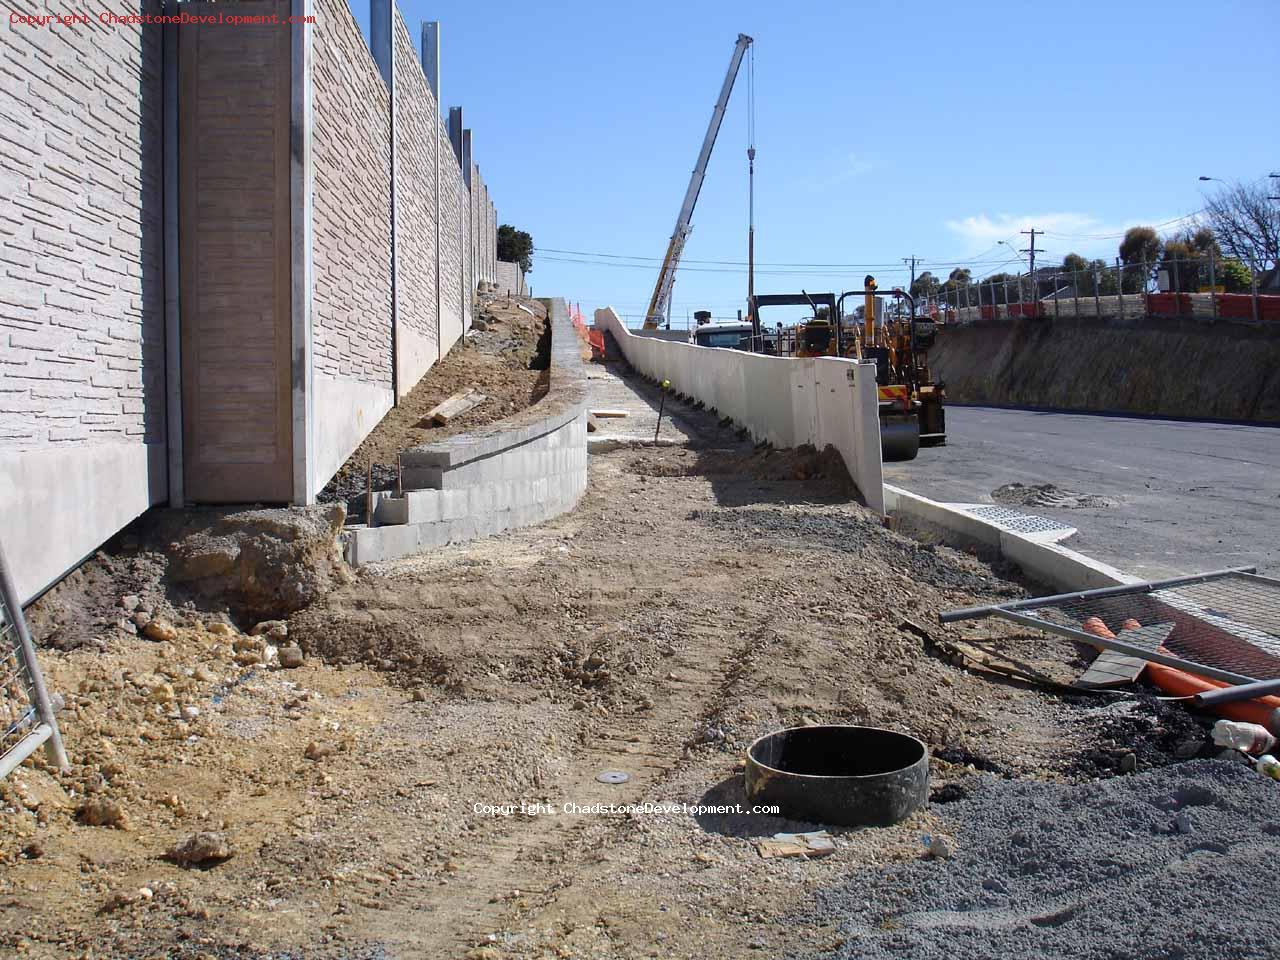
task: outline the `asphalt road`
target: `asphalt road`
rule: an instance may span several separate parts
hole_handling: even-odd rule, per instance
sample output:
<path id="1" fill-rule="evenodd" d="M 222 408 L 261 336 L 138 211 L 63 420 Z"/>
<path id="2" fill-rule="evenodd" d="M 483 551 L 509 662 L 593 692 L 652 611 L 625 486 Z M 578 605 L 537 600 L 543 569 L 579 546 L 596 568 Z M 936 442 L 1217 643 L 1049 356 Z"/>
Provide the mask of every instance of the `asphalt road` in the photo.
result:
<path id="1" fill-rule="evenodd" d="M 952 407 L 947 410 L 948 444 L 940 448 L 922 448 L 916 461 L 885 465 L 885 481 L 944 502 L 993 503 L 992 492 L 1006 484 L 1053 485 L 1062 493 L 1102 498 L 1107 505 L 1058 506 L 1003 504 L 1029 513 L 1056 518 L 1080 530 L 1063 544 L 1145 579 L 1254 563 L 1263 574 L 1280 575 L 1280 428 L 1026 411 L 976 407 Z"/>

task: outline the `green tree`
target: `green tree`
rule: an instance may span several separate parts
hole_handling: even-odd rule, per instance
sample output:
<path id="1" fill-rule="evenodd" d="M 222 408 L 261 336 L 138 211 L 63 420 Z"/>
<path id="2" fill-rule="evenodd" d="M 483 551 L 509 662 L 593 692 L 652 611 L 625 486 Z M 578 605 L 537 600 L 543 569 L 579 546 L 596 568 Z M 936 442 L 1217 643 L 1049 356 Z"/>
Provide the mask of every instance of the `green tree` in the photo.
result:
<path id="1" fill-rule="evenodd" d="M 1222 284 L 1228 293 L 1246 293 L 1251 291 L 1252 272 L 1247 267 L 1237 259 L 1227 259 L 1217 264 L 1217 282 Z"/>
<path id="2" fill-rule="evenodd" d="M 1064 273 L 1073 273 L 1087 269 L 1089 265 L 1087 260 L 1082 256 L 1074 252 L 1066 255 L 1063 260 L 1062 269 Z"/>
<path id="3" fill-rule="evenodd" d="M 1018 288 L 1019 279 L 1016 275 L 1005 272 L 1000 272 L 978 281 L 982 288 L 982 301 L 984 305 L 1001 304 L 1011 301 L 1015 302 L 1019 299 Z M 1006 281 L 1008 285 L 1008 300 L 1006 300 Z"/>
<path id="4" fill-rule="evenodd" d="M 1155 230 L 1151 227 L 1141 226 L 1128 229 L 1119 246 L 1119 257 L 1125 267 L 1124 276 L 1124 293 L 1136 293 L 1144 291 L 1150 278 L 1160 262 L 1163 249 L 1163 244 Z"/>
<path id="5" fill-rule="evenodd" d="M 532 258 L 534 247 L 531 235 L 508 224 L 503 224 L 498 227 L 497 242 L 497 253 L 498 259 L 519 264 L 523 272 L 527 273 L 532 271 Z"/>
<path id="6" fill-rule="evenodd" d="M 937 296 L 940 286 L 938 279 L 929 271 L 923 271 L 914 281 L 909 292 L 916 301 Z"/>
<path id="7" fill-rule="evenodd" d="M 940 286 L 940 291 L 945 301 L 953 305 L 967 306 L 966 299 L 971 281 L 971 271 L 967 268 L 955 268 L 950 273 L 948 279 Z"/>
<path id="8" fill-rule="evenodd" d="M 1165 240 L 1160 266 L 1168 271 L 1171 289 L 1180 292 L 1195 292 L 1202 286 L 1208 286 L 1210 273 L 1209 262 L 1213 261 L 1216 266 L 1221 257 L 1221 251 L 1211 227 L 1192 226 L 1175 233 Z"/>

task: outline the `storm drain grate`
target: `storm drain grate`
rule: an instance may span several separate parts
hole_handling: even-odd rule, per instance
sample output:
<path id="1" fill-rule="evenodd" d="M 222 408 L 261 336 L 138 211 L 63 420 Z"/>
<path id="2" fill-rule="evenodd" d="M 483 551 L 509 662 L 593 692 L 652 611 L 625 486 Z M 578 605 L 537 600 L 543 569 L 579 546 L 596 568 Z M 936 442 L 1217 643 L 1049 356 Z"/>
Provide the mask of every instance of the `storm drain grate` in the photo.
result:
<path id="1" fill-rule="evenodd" d="M 972 515 L 999 525 L 1011 531 L 1022 533 L 1042 533 L 1070 531 L 1074 528 L 1052 519 L 1024 513 L 999 506 L 989 506 L 984 505 L 966 508 Z"/>
<path id="2" fill-rule="evenodd" d="M 1255 575 L 1251 567 L 1159 581 L 1152 581 L 941 613 L 941 622 L 995 617 L 1232 684 L 1280 678 L 1280 581 Z M 1101 627 L 1115 636 L 1099 635 Z"/>

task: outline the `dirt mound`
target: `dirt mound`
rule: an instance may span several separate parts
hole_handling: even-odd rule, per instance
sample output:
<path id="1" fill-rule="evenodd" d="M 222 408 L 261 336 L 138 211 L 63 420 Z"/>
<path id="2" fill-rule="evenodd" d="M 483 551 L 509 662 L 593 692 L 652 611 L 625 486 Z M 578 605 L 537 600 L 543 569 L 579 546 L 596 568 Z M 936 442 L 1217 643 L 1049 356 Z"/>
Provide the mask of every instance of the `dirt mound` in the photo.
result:
<path id="1" fill-rule="evenodd" d="M 999 503 L 1020 506 L 1045 507 L 1065 509 L 1088 508 L 1104 508 L 1117 506 L 1118 502 L 1112 498 L 1096 495 L 1075 493 L 1058 487 L 1051 483 L 1026 485 L 1015 482 L 1000 487 L 992 491 L 992 499 Z"/>
<path id="2" fill-rule="evenodd" d="M 208 509 L 152 511 L 137 520 L 35 603 L 28 611 L 33 637 L 44 646 L 68 651 L 93 642 L 104 646 L 112 636 L 137 634 L 152 619 L 182 623 L 190 621 L 200 612 L 225 613 L 248 627 L 261 620 L 284 618 L 351 578 L 336 541 L 346 516 L 340 504 L 313 507 L 250 510 Z"/>
<path id="3" fill-rule="evenodd" d="M 350 580 L 337 538 L 345 521 L 345 510 L 338 503 L 305 508 L 270 509 L 229 512 L 172 544 L 168 579 L 194 593 L 226 604 L 236 616 L 254 620 L 281 619 L 311 603 L 334 587 Z"/>
<path id="4" fill-rule="evenodd" d="M 1067 410 L 1126 412 L 1184 417 L 1280 421 L 1280 339 L 1275 332 L 1222 323 L 1212 325 L 1149 321 L 1137 326 L 1120 327 L 1089 322 L 1044 319 L 944 328 L 929 356 L 931 370 L 953 399 L 964 402 L 1037 406 Z"/>

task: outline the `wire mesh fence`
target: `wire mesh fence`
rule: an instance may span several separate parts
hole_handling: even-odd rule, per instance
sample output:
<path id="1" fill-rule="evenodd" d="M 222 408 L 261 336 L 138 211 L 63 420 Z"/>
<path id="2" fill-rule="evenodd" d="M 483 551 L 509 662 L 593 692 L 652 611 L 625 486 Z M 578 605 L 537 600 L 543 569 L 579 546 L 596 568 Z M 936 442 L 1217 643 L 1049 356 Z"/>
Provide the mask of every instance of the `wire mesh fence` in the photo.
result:
<path id="1" fill-rule="evenodd" d="M 1014 622 L 1230 683 L 1280 679 L 1280 582 L 1244 571 L 1222 571 L 1188 578 L 1150 582 L 1021 601 L 942 614 L 943 622 L 994 616 Z"/>
<path id="2" fill-rule="evenodd" d="M 38 665 L 17 592 L 2 549 L 0 549 L 0 777 L 6 776 L 43 744 L 46 748 L 50 761 L 60 767 L 65 767 L 67 762 L 51 701 Z"/>
<path id="3" fill-rule="evenodd" d="M 924 310 L 947 323 L 968 323 L 1029 317 L 1070 318 L 1075 317 L 1126 320 L 1153 317 L 1253 323 L 1280 323 L 1280 294 L 1259 287 L 1262 264 L 1245 264 L 1217 257 L 1107 264 L 1097 261 L 1073 271 L 1051 266 L 1037 269 L 1035 273 L 1001 274 L 981 280 L 951 279 L 921 296 Z"/>

